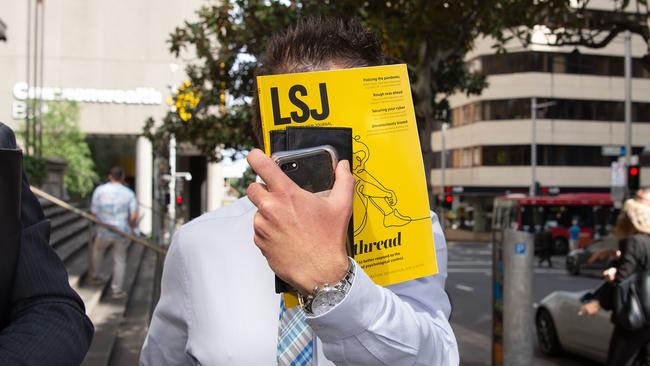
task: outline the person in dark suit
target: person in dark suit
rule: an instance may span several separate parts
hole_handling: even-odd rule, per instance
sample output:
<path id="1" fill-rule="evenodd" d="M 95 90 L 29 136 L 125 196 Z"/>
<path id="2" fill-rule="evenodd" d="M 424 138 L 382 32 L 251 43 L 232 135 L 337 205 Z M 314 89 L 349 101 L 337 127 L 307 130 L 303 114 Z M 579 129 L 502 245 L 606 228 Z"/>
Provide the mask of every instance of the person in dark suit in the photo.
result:
<path id="1" fill-rule="evenodd" d="M 91 342 L 94 330 L 91 322 L 85 314 L 84 303 L 69 285 L 66 270 L 58 257 L 49 245 L 50 223 L 45 218 L 40 204 L 31 191 L 25 174 L 22 172 L 20 211 L 20 238 L 19 249 L 14 259 L 15 268 L 13 275 L 2 272 L 4 278 L 0 278 L 0 301 L 2 305 L 0 313 L 0 365 L 79 365 L 83 360 Z M 0 149 L 17 149 L 13 130 L 0 122 Z M 5 190 L 0 192 L 0 206 L 10 201 Z M 2 242 L 10 240 L 0 236 L 0 248 L 9 247 Z M 12 260 L 0 253 L 0 267 L 3 260 Z"/>

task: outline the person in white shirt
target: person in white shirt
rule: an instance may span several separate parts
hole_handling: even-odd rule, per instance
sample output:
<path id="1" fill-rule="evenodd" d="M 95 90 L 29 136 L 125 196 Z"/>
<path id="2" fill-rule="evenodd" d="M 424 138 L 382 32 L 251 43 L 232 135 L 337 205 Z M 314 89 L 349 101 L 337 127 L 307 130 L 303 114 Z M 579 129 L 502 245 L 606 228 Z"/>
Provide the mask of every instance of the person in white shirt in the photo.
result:
<path id="1" fill-rule="evenodd" d="M 136 223 L 138 215 L 136 198 L 134 192 L 124 184 L 125 173 L 120 166 L 113 166 L 110 171 L 108 177 L 108 182 L 97 187 L 93 193 L 91 203 L 91 212 L 102 222 L 110 224 L 127 233 L 131 233 Z M 99 275 L 105 251 L 112 246 L 113 260 L 113 266 L 111 288 L 113 298 L 122 298 L 127 295 L 123 290 L 127 253 L 129 241 L 121 237 L 117 234 L 103 227 L 98 227 L 95 239 L 92 246 L 88 284 L 100 284 L 104 281 Z"/>
<path id="2" fill-rule="evenodd" d="M 456 341 L 448 320 L 451 308 L 444 286 L 447 273 L 445 240 L 435 214 L 431 214 L 439 274 L 385 287 L 377 286 L 346 253 L 345 244 L 354 191 L 354 180 L 347 161 L 341 161 L 337 167 L 335 185 L 327 197 L 317 196 L 299 188 L 260 150 L 254 149 L 248 156 L 249 164 L 266 184 L 253 183 L 248 190 L 248 196 L 227 207 L 206 214 L 181 227 L 174 237 L 165 262 L 161 293 L 140 358 L 140 365 L 427 365 L 459 365 L 459 357 Z M 384 61 L 379 46 L 371 33 L 354 20 L 307 18 L 271 40 L 261 60 L 260 75 L 380 65 Z M 286 310 L 280 296 L 274 292 L 274 273 L 308 299 L 305 306 Z M 255 126 L 255 133 L 260 141 L 260 126 Z M 325 292 L 330 301 L 318 301 Z"/>

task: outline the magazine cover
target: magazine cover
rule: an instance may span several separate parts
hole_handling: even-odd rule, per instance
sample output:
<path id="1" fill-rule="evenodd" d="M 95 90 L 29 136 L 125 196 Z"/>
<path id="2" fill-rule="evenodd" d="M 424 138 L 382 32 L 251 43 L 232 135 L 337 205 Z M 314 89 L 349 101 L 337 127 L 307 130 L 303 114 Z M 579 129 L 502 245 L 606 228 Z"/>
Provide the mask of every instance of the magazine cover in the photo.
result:
<path id="1" fill-rule="evenodd" d="M 425 175 L 406 65 L 383 66 L 316 72 L 263 76 L 257 78 L 260 108 L 266 153 L 270 155 L 270 131 L 285 130 L 287 126 L 352 127 L 352 172 L 356 179 L 353 215 L 354 241 L 352 248 L 355 260 L 377 284 L 384 286 L 436 274 L 437 268 L 430 216 Z"/>

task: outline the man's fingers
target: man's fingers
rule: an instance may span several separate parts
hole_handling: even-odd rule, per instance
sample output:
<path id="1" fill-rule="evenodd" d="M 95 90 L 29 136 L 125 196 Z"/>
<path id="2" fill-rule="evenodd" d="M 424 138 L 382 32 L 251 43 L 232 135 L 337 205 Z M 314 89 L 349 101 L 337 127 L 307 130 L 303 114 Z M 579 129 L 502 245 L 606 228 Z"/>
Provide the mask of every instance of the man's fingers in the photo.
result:
<path id="1" fill-rule="evenodd" d="M 260 176 L 267 186 L 270 191 L 279 191 L 296 184 L 291 179 L 286 176 L 273 160 L 265 155 L 260 149 L 254 149 L 247 155 L 247 160 L 253 170 L 256 174 Z"/>
<path id="2" fill-rule="evenodd" d="M 247 195 L 249 199 L 255 206 L 259 208 L 262 202 L 268 199 L 270 195 L 268 191 L 264 185 L 259 183 L 251 183 L 247 189 Z"/>
<path id="3" fill-rule="evenodd" d="M 269 225 L 265 218 L 258 212 L 254 215 L 253 225 L 254 233 L 259 239 L 267 239 L 269 236 L 268 231 Z M 256 242 L 257 245 L 261 244 Z"/>
<path id="4" fill-rule="evenodd" d="M 351 207 L 354 191 L 355 181 L 354 177 L 350 172 L 349 162 L 347 160 L 343 160 L 338 163 L 335 174 L 335 180 L 334 185 L 329 196 L 329 198 L 335 202 L 349 204 Z"/>

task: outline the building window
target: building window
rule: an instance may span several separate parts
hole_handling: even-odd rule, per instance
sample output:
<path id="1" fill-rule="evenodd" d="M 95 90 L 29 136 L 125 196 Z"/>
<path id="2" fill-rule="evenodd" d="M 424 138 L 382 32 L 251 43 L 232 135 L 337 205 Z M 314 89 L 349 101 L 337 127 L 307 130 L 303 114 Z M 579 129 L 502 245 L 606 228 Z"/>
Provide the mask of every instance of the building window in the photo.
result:
<path id="1" fill-rule="evenodd" d="M 576 51 L 568 53 L 528 51 L 524 52 L 486 55 L 478 57 L 468 62 L 482 75 L 493 75 L 532 72 L 560 73 L 605 76 L 624 77 L 623 57 L 600 55 L 582 54 Z M 637 78 L 650 78 L 650 70 L 644 67 L 641 58 L 632 58 L 632 77 Z"/>
<path id="2" fill-rule="evenodd" d="M 552 106 L 538 110 L 537 115 L 538 119 L 557 119 L 616 122 L 624 120 L 624 102 L 618 101 L 585 100 L 565 99 L 538 98 L 538 103 L 555 102 Z M 452 110 L 452 126 L 459 126 L 479 121 L 496 120 L 531 119 L 531 111 L 530 98 L 519 98 L 517 99 L 489 100 L 476 102 L 457 107 Z M 650 123 L 650 103 L 633 102 L 632 107 L 632 121 Z"/>
<path id="3" fill-rule="evenodd" d="M 605 156 L 602 155 L 602 146 L 559 145 L 537 145 L 537 164 L 541 166 L 581 166 L 604 167 L 610 166 L 617 157 Z M 523 166 L 530 165 L 530 145 L 504 145 L 500 146 L 481 146 L 482 166 Z M 639 147 L 635 147 L 631 150 L 633 154 L 640 154 L 643 148 Z"/>

